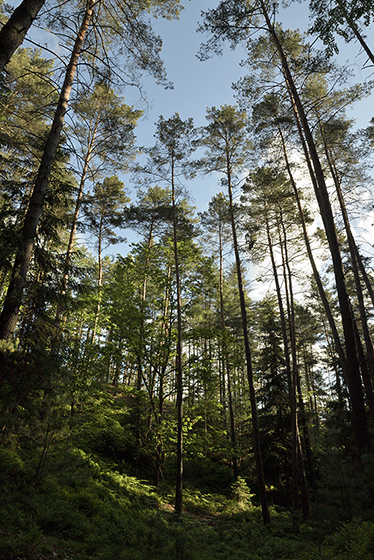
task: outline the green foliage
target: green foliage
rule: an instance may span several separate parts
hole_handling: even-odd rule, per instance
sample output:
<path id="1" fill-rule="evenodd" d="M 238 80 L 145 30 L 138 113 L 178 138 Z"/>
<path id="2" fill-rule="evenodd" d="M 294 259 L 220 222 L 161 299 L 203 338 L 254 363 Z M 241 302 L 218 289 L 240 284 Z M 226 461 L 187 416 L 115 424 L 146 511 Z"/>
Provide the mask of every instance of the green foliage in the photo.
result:
<path id="1" fill-rule="evenodd" d="M 232 490 L 234 497 L 237 502 L 239 508 L 245 509 L 251 506 L 251 498 L 255 495 L 251 493 L 249 488 L 246 482 L 243 478 L 239 476 L 236 481 L 232 485 Z"/>
<path id="2" fill-rule="evenodd" d="M 319 36 L 327 47 L 327 52 L 331 55 L 334 51 L 338 54 L 339 50 L 335 37 L 335 33 L 339 35 L 347 42 L 358 38 L 358 35 L 364 36 L 361 29 L 362 25 L 369 26 L 373 19 L 374 15 L 373 7 L 371 2 L 365 1 L 340 0 L 333 2 L 326 2 L 326 0 L 310 0 L 310 8 L 311 12 L 314 17 L 314 22 L 310 32 Z"/>
<path id="3" fill-rule="evenodd" d="M 233 481 L 233 476 L 231 470 L 228 465 L 216 462 L 210 459 L 193 455 L 185 460 L 185 471 L 186 485 L 192 488 L 199 489 L 203 491 L 216 491 L 227 494 Z"/>
<path id="4" fill-rule="evenodd" d="M 290 515 L 276 510 L 272 511 L 272 523 L 267 527 L 262 526 L 260 509 L 250 505 L 252 495 L 243 477 L 227 484 L 227 493 L 216 493 L 219 476 L 223 477 L 223 471 L 215 467 L 216 479 L 208 493 L 188 485 L 185 491 L 183 523 L 176 523 L 168 499 L 173 499 L 168 487 L 166 501 L 148 483 L 125 473 L 126 462 L 104 459 L 104 453 L 85 452 L 74 443 L 57 441 L 51 446 L 49 458 L 42 476 L 35 479 L 34 468 L 41 450 L 36 448 L 23 449 L 3 448 L 0 454 L 2 497 L 0 505 L 0 556 L 5 560 L 28 559 L 107 560 L 112 557 L 121 560 L 171 559 L 200 560 L 224 560 L 245 558 L 252 560 L 369 560 L 374 557 L 374 522 L 354 520 L 329 535 L 321 524 L 303 524 L 299 533 L 295 533 Z M 112 404 L 118 410 L 125 408 L 123 397 L 118 397 L 122 404 L 116 404 L 115 394 L 107 397 L 101 392 L 100 407 L 106 410 L 96 433 L 100 437 L 104 423 L 118 434 L 119 429 L 112 420 L 105 419 Z M 203 476 L 209 476 L 205 458 L 200 458 L 200 470 L 204 468 Z M 87 442 L 87 426 L 82 424 L 81 442 Z M 78 425 L 74 425 L 75 441 L 78 442 Z M 91 437 L 96 434 L 93 425 Z"/>

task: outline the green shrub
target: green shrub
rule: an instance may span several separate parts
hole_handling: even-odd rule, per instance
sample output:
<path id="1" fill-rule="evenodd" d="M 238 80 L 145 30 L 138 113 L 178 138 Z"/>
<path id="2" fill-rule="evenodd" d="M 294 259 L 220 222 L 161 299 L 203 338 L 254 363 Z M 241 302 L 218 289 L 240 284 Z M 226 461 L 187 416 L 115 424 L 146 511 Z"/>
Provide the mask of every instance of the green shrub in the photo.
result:
<path id="1" fill-rule="evenodd" d="M 251 493 L 249 488 L 246 482 L 243 478 L 239 476 L 236 481 L 232 484 L 231 489 L 235 500 L 239 508 L 249 508 L 252 506 L 251 499 L 255 495 Z"/>
<path id="2" fill-rule="evenodd" d="M 3 480 L 20 476 L 24 474 L 26 470 L 26 467 L 24 462 L 18 453 L 12 449 L 6 448 L 0 448 L 0 476 Z"/>

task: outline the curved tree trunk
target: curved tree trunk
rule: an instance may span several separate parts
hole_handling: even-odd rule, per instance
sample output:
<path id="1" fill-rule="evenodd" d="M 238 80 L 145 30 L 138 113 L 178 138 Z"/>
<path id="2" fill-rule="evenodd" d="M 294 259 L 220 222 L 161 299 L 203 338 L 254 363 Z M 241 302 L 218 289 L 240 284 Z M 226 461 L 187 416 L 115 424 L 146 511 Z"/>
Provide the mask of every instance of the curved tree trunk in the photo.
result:
<path id="1" fill-rule="evenodd" d="M 88 0 L 81 25 L 75 42 L 58 103 L 51 129 L 45 148 L 25 218 L 18 250 L 13 267 L 11 278 L 0 319 L 0 339 L 8 340 L 12 338 L 18 319 L 18 315 L 25 286 L 27 273 L 32 254 L 38 226 L 42 212 L 50 174 L 60 139 L 61 133 L 79 58 L 92 16 L 94 1 Z"/>

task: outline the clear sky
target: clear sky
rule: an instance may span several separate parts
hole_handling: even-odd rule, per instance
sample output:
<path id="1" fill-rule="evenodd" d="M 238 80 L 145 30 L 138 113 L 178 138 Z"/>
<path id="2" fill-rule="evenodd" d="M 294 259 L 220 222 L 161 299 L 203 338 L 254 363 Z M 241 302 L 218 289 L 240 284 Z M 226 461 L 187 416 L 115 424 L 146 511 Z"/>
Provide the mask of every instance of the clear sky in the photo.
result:
<path id="1" fill-rule="evenodd" d="M 163 38 L 162 56 L 169 80 L 173 82 L 174 89 L 166 89 L 156 84 L 152 78 L 144 78 L 144 88 L 150 105 L 146 114 L 137 127 L 136 134 L 140 145 L 151 146 L 154 142 L 154 124 L 162 114 L 167 119 L 177 111 L 182 119 L 193 118 L 195 126 L 204 126 L 206 108 L 209 107 L 235 103 L 231 86 L 232 82 L 237 81 L 244 71 L 239 64 L 244 55 L 244 50 L 239 48 L 236 52 L 228 50 L 223 57 L 215 57 L 201 63 L 196 56 L 204 36 L 196 31 L 201 12 L 217 5 L 217 0 L 181 1 L 185 6 L 179 20 L 169 21 L 160 19 L 153 22 L 155 32 Z M 204 210 L 212 197 L 217 191 L 217 177 L 205 177 L 188 182 L 188 188 L 199 210 Z M 129 91 L 126 97 L 127 102 L 136 103 L 138 98 L 132 98 L 133 92 Z"/>

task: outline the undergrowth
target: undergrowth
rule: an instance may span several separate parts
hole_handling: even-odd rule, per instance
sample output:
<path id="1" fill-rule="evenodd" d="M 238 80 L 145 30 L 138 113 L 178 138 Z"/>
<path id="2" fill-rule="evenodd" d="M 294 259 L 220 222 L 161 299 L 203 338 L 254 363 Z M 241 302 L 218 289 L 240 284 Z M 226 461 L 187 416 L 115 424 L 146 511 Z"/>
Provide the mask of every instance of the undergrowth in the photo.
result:
<path id="1" fill-rule="evenodd" d="M 20 452 L 4 450 L 0 454 L 3 492 L 0 507 L 0 557 L 4 560 L 147 560 L 234 560 L 238 559 L 255 560 L 283 559 L 288 560 L 368 560 L 374 557 L 374 522 L 354 520 L 342 526 L 332 534 L 324 535 L 320 525 L 302 524 L 299 532 L 295 530 L 289 513 L 272 509 L 272 524 L 263 527 L 259 509 L 251 504 L 250 496 L 242 480 L 227 495 L 207 493 L 187 488 L 185 494 L 185 512 L 180 521 L 175 518 L 172 506 L 172 494 L 163 497 L 149 484 L 115 469 L 115 465 L 97 456 L 90 455 L 75 447 L 57 445 L 51 450 L 47 470 L 41 477 L 35 476 L 36 457 L 25 459 Z"/>
<path id="2" fill-rule="evenodd" d="M 134 435 L 133 403 L 138 404 L 131 391 L 105 392 L 98 389 L 73 416 L 66 414 L 64 402 L 56 409 L 31 416 L 25 407 L 17 418 L 9 417 L 13 427 L 0 450 L 0 483 L 2 490 L 0 505 L 0 560 L 286 560 L 374 560 L 374 524 L 368 516 L 347 521 L 332 513 L 333 501 L 327 509 L 325 501 L 314 505 L 314 515 L 308 523 L 295 520 L 287 510 L 275 507 L 271 510 L 272 524 L 263 527 L 261 511 L 245 479 L 239 476 L 235 482 L 228 464 L 192 454 L 186 454 L 184 500 L 184 513 L 180 519 L 174 515 L 173 455 L 169 452 L 164 465 L 164 476 L 157 489 L 149 483 L 153 474 L 151 441 L 138 448 Z"/>

